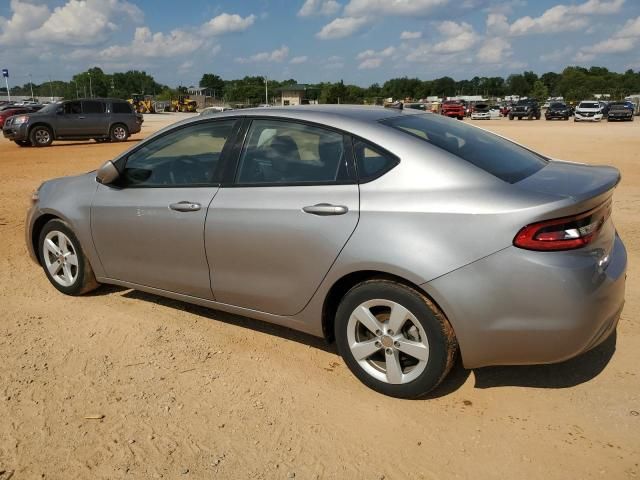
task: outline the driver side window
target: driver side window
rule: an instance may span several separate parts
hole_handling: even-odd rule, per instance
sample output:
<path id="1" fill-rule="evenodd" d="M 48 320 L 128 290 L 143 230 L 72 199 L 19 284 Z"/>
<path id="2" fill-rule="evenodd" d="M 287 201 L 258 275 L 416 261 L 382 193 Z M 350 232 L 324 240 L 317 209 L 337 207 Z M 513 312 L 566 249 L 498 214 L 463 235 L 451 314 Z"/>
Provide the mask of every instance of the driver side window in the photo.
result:
<path id="1" fill-rule="evenodd" d="M 233 130 L 235 119 L 213 122 L 207 122 L 185 127 L 164 135 L 146 144 L 128 157 L 122 177 L 124 187 L 162 187 L 207 186 L 218 182 L 220 173 L 219 162 L 223 149 Z"/>

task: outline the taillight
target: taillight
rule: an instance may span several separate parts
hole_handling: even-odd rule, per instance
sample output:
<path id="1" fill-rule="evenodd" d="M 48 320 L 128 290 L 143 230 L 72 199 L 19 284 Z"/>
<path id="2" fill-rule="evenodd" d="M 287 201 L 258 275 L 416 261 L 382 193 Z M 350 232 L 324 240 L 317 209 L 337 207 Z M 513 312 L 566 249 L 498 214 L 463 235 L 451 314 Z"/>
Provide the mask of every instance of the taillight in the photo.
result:
<path id="1" fill-rule="evenodd" d="M 611 213 L 611 201 L 606 204 L 586 212 L 573 216 L 543 221 L 526 226 L 519 231 L 513 242 L 516 247 L 530 250 L 545 251 L 552 251 L 576 249 L 587 245 L 595 239 Z"/>

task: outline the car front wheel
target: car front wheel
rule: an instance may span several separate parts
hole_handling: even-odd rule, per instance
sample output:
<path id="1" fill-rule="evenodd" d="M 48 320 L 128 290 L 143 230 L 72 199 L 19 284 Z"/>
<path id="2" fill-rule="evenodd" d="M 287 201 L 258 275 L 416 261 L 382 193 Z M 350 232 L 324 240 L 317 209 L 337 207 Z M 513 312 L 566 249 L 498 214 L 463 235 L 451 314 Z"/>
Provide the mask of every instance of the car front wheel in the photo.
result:
<path id="1" fill-rule="evenodd" d="M 40 260 L 46 275 L 53 286 L 61 292 L 70 295 L 80 295 L 96 289 L 99 285 L 95 278 L 92 268 L 81 247 L 79 242 L 73 232 L 67 224 L 60 220 L 50 220 L 43 228 L 39 236 L 39 248 Z"/>
<path id="2" fill-rule="evenodd" d="M 53 140 L 53 135 L 52 130 L 45 126 L 35 126 L 31 131 L 29 136 L 30 142 L 33 146 L 40 147 L 45 147 L 50 146 Z"/>
<path id="3" fill-rule="evenodd" d="M 457 351 L 457 341 L 452 328 L 442 311 L 423 294 L 403 284 L 389 280 L 378 279 L 364 282 L 352 288 L 343 298 L 336 313 L 335 334 L 338 349 L 348 367 L 359 380 L 372 389 L 387 395 L 400 398 L 419 398 L 431 391 L 443 380 L 453 365 Z"/>
<path id="4" fill-rule="evenodd" d="M 30 147 L 32 146 L 30 141 L 26 140 L 16 140 L 15 142 L 18 146 L 23 147 Z"/>

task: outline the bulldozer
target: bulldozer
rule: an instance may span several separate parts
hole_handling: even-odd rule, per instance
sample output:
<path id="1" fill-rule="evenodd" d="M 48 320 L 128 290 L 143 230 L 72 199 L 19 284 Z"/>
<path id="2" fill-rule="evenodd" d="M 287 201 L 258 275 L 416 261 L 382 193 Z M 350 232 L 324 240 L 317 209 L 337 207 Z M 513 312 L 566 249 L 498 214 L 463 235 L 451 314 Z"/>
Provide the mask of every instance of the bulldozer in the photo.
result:
<path id="1" fill-rule="evenodd" d="M 133 107 L 136 112 L 141 114 L 148 113 L 156 113 L 155 106 L 153 101 L 153 97 L 149 95 L 133 94 L 130 96 L 133 97 L 127 100 Z"/>
<path id="2" fill-rule="evenodd" d="M 175 100 L 172 99 L 170 105 L 170 111 L 177 112 L 196 112 L 198 106 L 196 100 L 191 100 L 189 96 L 181 95 Z"/>

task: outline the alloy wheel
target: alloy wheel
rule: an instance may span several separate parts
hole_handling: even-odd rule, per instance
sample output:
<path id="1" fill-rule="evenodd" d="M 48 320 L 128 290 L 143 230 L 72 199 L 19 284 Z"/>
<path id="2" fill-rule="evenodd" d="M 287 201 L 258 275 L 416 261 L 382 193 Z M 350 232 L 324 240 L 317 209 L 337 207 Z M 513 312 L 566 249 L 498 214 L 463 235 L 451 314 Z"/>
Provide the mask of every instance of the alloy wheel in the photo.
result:
<path id="1" fill-rule="evenodd" d="M 64 287 L 68 287 L 74 284 L 78 277 L 79 272 L 78 263 L 78 256 L 76 250 L 71 241 L 65 234 L 59 231 L 53 230 L 46 235 L 43 244 L 43 254 L 45 265 L 51 277 L 55 282 Z"/>
<path id="2" fill-rule="evenodd" d="M 413 314 L 405 307 L 393 301 L 382 299 L 374 299 L 362 303 L 352 312 L 347 325 L 347 340 L 351 353 L 362 369 L 377 380 L 391 384 L 406 384 L 418 378 L 425 370 L 429 357 L 429 343 L 423 327 Z"/>

